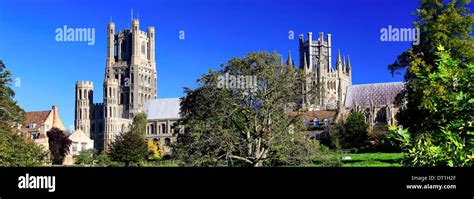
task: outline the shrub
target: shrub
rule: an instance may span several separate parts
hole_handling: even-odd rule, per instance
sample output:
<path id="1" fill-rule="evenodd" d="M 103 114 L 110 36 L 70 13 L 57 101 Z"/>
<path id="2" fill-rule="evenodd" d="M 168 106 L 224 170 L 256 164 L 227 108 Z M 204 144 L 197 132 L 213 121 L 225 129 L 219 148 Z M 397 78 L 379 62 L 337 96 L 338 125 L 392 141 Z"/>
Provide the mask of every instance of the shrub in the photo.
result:
<path id="1" fill-rule="evenodd" d="M 43 165 L 45 158 L 47 154 L 46 150 L 42 147 L 33 142 L 26 142 L 20 134 L 12 133 L 14 132 L 0 132 L 0 166 L 11 167 L 24 167 L 39 166 Z"/>
<path id="2" fill-rule="evenodd" d="M 112 162 L 109 157 L 105 151 L 101 152 L 103 153 L 98 154 L 96 158 L 97 164 L 98 166 L 105 167 L 109 166 L 113 163 Z"/>
<path id="3" fill-rule="evenodd" d="M 72 143 L 72 142 L 66 135 L 63 131 L 57 128 L 51 128 L 47 133 L 47 135 L 49 143 L 49 149 L 51 153 L 52 159 L 52 163 L 58 165 L 62 164 L 65 157 L 65 156 L 69 154 L 69 148 Z"/>
<path id="4" fill-rule="evenodd" d="M 78 155 L 75 158 L 75 164 L 82 165 L 93 165 L 96 157 L 96 150 L 94 149 L 90 149 L 83 151 Z"/>
<path id="5" fill-rule="evenodd" d="M 112 144 L 110 148 L 110 158 L 114 161 L 119 162 L 123 162 L 127 166 L 131 166 L 145 159 L 148 155 L 148 149 L 143 138 L 140 134 L 136 133 L 130 131 L 119 136 L 117 138 Z"/>
<path id="6" fill-rule="evenodd" d="M 447 166 L 452 167 L 456 166 L 463 167 L 467 167 L 472 166 L 474 158 L 472 147 L 472 141 L 470 144 L 466 144 L 465 139 L 460 137 L 459 133 L 454 133 L 448 130 L 441 129 L 440 132 L 424 133 L 420 134 L 413 138 L 411 136 L 407 129 L 396 129 L 396 127 L 391 127 L 390 137 L 400 141 L 401 145 L 405 152 L 403 164 L 407 166 Z"/>

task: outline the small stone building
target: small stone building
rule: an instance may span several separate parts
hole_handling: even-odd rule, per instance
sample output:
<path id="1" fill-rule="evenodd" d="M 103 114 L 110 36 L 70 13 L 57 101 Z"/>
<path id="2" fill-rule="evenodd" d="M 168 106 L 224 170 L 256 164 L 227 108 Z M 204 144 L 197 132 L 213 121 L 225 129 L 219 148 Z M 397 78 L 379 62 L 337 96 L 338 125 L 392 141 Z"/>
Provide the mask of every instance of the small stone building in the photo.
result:
<path id="1" fill-rule="evenodd" d="M 69 148 L 69 153 L 65 158 L 63 164 L 66 165 L 70 165 L 74 164 L 74 156 L 78 155 L 83 151 L 89 150 L 94 148 L 94 141 L 87 136 L 82 130 L 78 129 L 68 135 L 68 137 L 71 141 L 72 143 Z"/>
<path id="2" fill-rule="evenodd" d="M 146 104 L 145 109 L 148 119 L 148 124 L 146 130 L 146 138 L 152 140 L 159 145 L 160 149 L 163 149 L 164 153 L 167 154 L 171 153 L 171 149 L 170 144 L 176 140 L 177 133 L 179 133 L 180 129 L 178 129 L 177 122 L 180 118 L 180 98 L 164 98 L 162 99 L 149 100 Z"/>
<path id="3" fill-rule="evenodd" d="M 54 127 L 58 128 L 62 130 L 66 130 L 59 115 L 57 106 L 52 106 L 51 110 L 42 111 L 26 112 L 25 116 L 25 121 L 20 129 L 24 133 L 25 139 L 34 140 L 34 142 L 43 146 L 47 149 L 49 148 L 48 139 L 46 133 L 49 130 Z"/>

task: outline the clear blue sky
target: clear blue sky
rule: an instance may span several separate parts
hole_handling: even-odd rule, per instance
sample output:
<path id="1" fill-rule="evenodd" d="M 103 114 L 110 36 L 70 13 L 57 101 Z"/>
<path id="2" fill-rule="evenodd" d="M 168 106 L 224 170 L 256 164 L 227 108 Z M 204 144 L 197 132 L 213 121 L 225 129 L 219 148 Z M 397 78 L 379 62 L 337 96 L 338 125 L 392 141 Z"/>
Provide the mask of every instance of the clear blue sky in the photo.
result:
<path id="1" fill-rule="evenodd" d="M 285 55 L 291 49 L 293 57 L 297 57 L 298 42 L 297 35 L 311 31 L 316 36 L 319 32 L 332 33 L 334 51 L 340 47 L 342 54 L 350 54 L 353 71 L 353 84 L 401 81 L 402 75 L 392 77 L 387 69 L 387 65 L 393 62 L 398 54 L 409 48 L 409 43 L 388 43 L 380 41 L 380 29 L 390 25 L 400 27 L 412 27 L 413 18 L 412 14 L 418 6 L 418 0 L 361 0 L 357 1 L 339 0 L 324 1 L 280 0 L 231 0 L 129 1 L 72 1 L 50 0 L 39 2 L 31 0 L 0 1 L 0 58 L 12 72 L 14 78 L 20 78 L 22 84 L 14 88 L 18 102 L 27 111 L 48 110 L 53 105 L 58 105 L 61 116 L 66 127 L 74 124 L 74 89 L 76 80 L 92 80 L 95 85 L 94 102 L 102 102 L 102 88 L 106 55 L 106 28 L 111 16 L 116 25 L 116 29 L 126 29 L 130 26 L 131 8 L 139 16 L 141 29 L 145 30 L 148 25 L 155 26 L 156 36 L 156 54 L 158 77 L 158 98 L 183 97 L 183 87 L 195 87 L 195 80 L 210 69 L 217 69 L 230 58 L 244 55 L 252 51 L 277 51 Z M 55 30 L 64 26 L 75 28 L 95 28 L 95 45 L 90 46 L 83 42 L 55 42 Z M 288 40 L 288 30 L 295 31 L 295 40 Z M 179 40 L 179 34 L 181 30 L 185 31 L 185 40 Z"/>

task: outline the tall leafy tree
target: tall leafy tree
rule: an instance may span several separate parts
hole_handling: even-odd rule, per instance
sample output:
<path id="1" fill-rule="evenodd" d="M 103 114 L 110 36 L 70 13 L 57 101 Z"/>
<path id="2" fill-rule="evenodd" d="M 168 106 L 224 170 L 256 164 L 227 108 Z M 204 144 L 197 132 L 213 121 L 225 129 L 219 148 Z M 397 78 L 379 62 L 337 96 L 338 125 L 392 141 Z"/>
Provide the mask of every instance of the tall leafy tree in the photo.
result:
<path id="1" fill-rule="evenodd" d="M 49 143 L 49 149 L 51 153 L 52 159 L 52 163 L 58 165 L 62 164 L 65 157 L 65 156 L 69 154 L 70 146 L 72 142 L 68 137 L 61 129 L 54 127 L 47 132 L 47 135 Z"/>
<path id="2" fill-rule="evenodd" d="M 444 0 L 420 0 L 421 5 L 415 14 L 416 18 L 414 26 L 420 29 L 420 45 L 414 45 L 408 50 L 402 53 L 393 64 L 389 65 L 389 68 L 393 74 L 401 69 L 406 69 L 405 77 L 406 88 L 401 97 L 400 103 L 406 105 L 397 116 L 400 123 L 405 127 L 409 127 L 413 133 L 435 130 L 442 126 L 447 124 L 454 120 L 462 120 L 466 119 L 466 112 L 461 112 L 454 114 L 439 110 L 434 112 L 431 107 L 426 105 L 426 99 L 435 92 L 438 96 L 444 94 L 440 87 L 435 87 L 420 80 L 439 70 L 439 66 L 435 63 L 439 56 L 436 53 L 437 47 L 441 45 L 450 50 L 452 59 L 462 62 L 472 62 L 474 59 L 474 46 L 473 37 L 471 36 L 474 17 L 469 11 L 470 0 L 453 0 L 445 5 Z M 458 81 L 452 75 L 452 82 Z"/>
<path id="3" fill-rule="evenodd" d="M 13 80 L 11 77 L 11 72 L 8 70 L 6 70 L 6 67 L 2 60 L 0 60 L 0 130 L 5 131 L 12 125 L 15 123 L 22 124 L 24 120 L 24 111 L 17 103 L 14 99 L 15 94 L 13 90 L 10 86 Z"/>
<path id="4" fill-rule="evenodd" d="M 301 71 L 291 66 L 284 64 L 277 53 L 258 52 L 249 54 L 245 57 L 232 59 L 219 71 L 210 71 L 198 80 L 199 87 L 193 90 L 185 89 L 186 96 L 182 99 L 181 108 L 182 119 L 179 123 L 184 126 L 185 132 L 178 135 L 178 140 L 175 144 L 173 153 L 180 160 L 182 165 L 191 166 L 262 166 L 283 163 L 295 164 L 308 162 L 316 150 L 314 144 L 303 137 L 302 118 L 286 114 L 285 109 L 294 103 L 301 95 L 301 83 L 305 78 Z"/>
<path id="5" fill-rule="evenodd" d="M 43 164 L 44 157 L 46 156 L 45 150 L 40 146 L 31 141 L 25 141 L 21 132 L 16 129 L 13 129 L 12 126 L 23 124 L 24 120 L 24 112 L 14 99 L 15 94 L 13 90 L 10 86 L 12 82 L 11 73 L 6 67 L 2 60 L 0 60 L 0 166 L 11 166 L 15 167 L 20 166 L 38 166 Z"/>
<path id="6" fill-rule="evenodd" d="M 405 75 L 406 89 L 402 94 L 400 102 L 405 105 L 396 117 L 402 125 L 409 128 L 408 130 L 393 130 L 392 136 L 398 137 L 406 153 L 404 162 L 411 166 L 469 166 L 473 164 L 474 154 L 472 141 L 474 133 L 473 125 L 474 119 L 472 114 L 474 105 L 472 98 L 473 86 L 472 81 L 473 77 L 474 45 L 472 34 L 472 27 L 474 23 L 474 15 L 469 12 L 470 0 L 453 0 L 445 4 L 443 0 L 421 0 L 421 7 L 417 9 L 415 26 L 421 30 L 421 45 L 415 45 L 410 49 L 399 56 L 395 63 L 389 66 L 392 73 L 399 69 L 406 68 L 407 70 Z"/>

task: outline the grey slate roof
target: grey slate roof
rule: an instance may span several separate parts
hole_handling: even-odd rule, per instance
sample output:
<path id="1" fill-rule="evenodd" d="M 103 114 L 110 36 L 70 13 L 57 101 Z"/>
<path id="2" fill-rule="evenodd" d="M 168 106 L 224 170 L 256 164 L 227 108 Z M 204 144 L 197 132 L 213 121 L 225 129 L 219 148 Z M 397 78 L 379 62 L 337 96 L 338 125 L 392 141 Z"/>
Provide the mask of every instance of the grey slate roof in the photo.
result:
<path id="1" fill-rule="evenodd" d="M 382 83 L 366 84 L 352 85 L 348 87 L 348 89 L 345 101 L 345 107 L 349 108 L 354 106 L 354 102 L 357 106 L 368 107 L 372 103 L 377 106 L 378 105 L 385 105 L 389 103 L 393 104 L 396 97 L 398 93 L 404 89 L 404 85 L 403 82 L 392 82 L 388 83 Z"/>
<path id="2" fill-rule="evenodd" d="M 149 120 L 153 120 L 174 119 L 179 119 L 180 117 L 179 112 L 180 114 L 180 99 L 178 98 L 164 98 L 160 99 L 148 100 L 145 106 L 145 111 L 147 114 Z"/>

